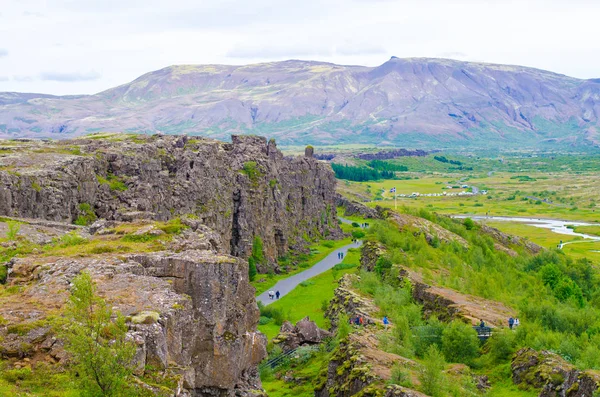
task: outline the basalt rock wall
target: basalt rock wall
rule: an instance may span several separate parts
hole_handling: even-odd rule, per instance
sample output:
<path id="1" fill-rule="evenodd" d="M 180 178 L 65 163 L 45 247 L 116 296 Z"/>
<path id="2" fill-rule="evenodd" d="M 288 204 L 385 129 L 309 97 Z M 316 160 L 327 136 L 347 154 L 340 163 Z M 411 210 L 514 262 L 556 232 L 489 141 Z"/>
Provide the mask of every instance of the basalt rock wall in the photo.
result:
<path id="1" fill-rule="evenodd" d="M 231 144 L 208 139 L 191 139 L 186 136 L 136 136 L 115 134 L 101 140 L 94 136 L 69 141 L 51 142 L 32 141 L 28 142 L 0 141 L 0 216 L 38 218 L 55 221 L 72 222 L 83 216 L 125 221 L 140 218 L 167 220 L 183 214 L 192 214 L 221 235 L 225 251 L 239 257 L 249 257 L 254 236 L 262 237 L 266 256 L 271 262 L 291 249 L 302 249 L 312 237 L 334 235 L 340 232 L 335 217 L 335 177 L 329 166 L 310 157 L 284 157 L 273 142 L 256 136 L 233 136 Z"/>

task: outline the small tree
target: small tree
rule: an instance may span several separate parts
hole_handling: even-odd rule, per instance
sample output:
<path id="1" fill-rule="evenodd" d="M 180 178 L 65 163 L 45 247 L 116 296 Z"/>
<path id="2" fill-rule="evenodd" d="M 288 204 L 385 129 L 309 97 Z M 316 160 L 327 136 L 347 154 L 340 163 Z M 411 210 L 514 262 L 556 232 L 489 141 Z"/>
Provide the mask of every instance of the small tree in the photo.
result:
<path id="1" fill-rule="evenodd" d="M 92 397 L 119 396 L 129 395 L 127 378 L 134 372 L 132 362 L 135 352 L 135 345 L 131 342 L 126 340 L 127 326 L 123 317 L 119 312 L 114 320 L 111 307 L 102 299 L 96 295 L 96 287 L 89 273 L 83 272 L 73 280 L 73 285 L 66 314 L 66 320 L 62 331 L 66 340 L 65 348 L 72 355 L 75 368 L 78 373 L 83 395 Z"/>
<path id="2" fill-rule="evenodd" d="M 476 331 L 469 325 L 455 319 L 442 333 L 442 350 L 447 360 L 454 362 L 458 362 L 467 363 L 478 355 L 479 347 L 479 340 Z"/>
<path id="3" fill-rule="evenodd" d="M 423 366 L 420 368 L 418 376 L 423 392 L 428 395 L 434 397 L 442 396 L 445 380 L 443 372 L 445 365 L 444 357 L 438 349 L 436 345 L 431 345 L 424 356 Z"/>
<path id="4" fill-rule="evenodd" d="M 7 235 L 6 235 L 8 240 L 11 241 L 15 241 L 20 230 L 20 223 L 13 221 L 8 221 L 7 224 L 8 228 Z"/>

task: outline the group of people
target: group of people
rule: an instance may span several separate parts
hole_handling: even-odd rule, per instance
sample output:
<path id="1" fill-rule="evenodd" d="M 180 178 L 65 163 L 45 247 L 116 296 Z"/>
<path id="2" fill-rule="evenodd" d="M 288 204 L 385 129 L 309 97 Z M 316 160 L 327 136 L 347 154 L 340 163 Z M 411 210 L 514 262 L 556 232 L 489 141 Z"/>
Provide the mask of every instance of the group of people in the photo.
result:
<path id="1" fill-rule="evenodd" d="M 344 253 L 342 252 L 338 252 L 338 259 L 341 259 L 339 260 L 343 259 L 344 255 Z"/>
<path id="2" fill-rule="evenodd" d="M 520 322 L 518 318 L 516 318 L 510 317 L 508 320 L 508 324 L 510 329 L 512 330 L 514 328 L 519 326 L 520 324 Z"/>
<path id="3" fill-rule="evenodd" d="M 365 228 L 369 227 L 369 223 L 362 223 L 361 226 L 361 228 Z"/>
<path id="4" fill-rule="evenodd" d="M 354 239 L 353 237 L 352 242 L 352 243 L 357 244 L 359 244 L 359 240 L 358 239 Z"/>
<path id="5" fill-rule="evenodd" d="M 269 298 L 272 300 L 276 298 L 277 299 L 281 298 L 280 297 L 280 292 L 278 289 L 276 292 L 271 290 L 268 293 Z"/>
<path id="6" fill-rule="evenodd" d="M 365 321 L 363 317 L 357 315 L 349 319 L 349 323 L 352 324 L 359 326 L 361 326 L 365 324 Z"/>

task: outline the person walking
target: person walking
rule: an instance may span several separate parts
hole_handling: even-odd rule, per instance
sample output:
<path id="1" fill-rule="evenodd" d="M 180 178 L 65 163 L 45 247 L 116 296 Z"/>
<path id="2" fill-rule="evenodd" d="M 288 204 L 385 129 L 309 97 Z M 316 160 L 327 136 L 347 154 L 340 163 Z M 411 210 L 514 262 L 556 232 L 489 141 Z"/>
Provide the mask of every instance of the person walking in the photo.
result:
<path id="1" fill-rule="evenodd" d="M 274 291 L 270 290 L 268 293 L 270 299 L 272 300 L 274 297 Z"/>
<path id="2" fill-rule="evenodd" d="M 519 326 L 520 324 L 520 322 L 518 318 L 515 318 L 514 325 L 515 328 Z"/>
<path id="3" fill-rule="evenodd" d="M 509 327 L 512 331 L 514 324 L 515 321 L 513 317 L 510 317 L 508 321 Z"/>
<path id="4" fill-rule="evenodd" d="M 481 328 L 485 328 L 485 323 L 481 318 L 480 320 L 479 327 Z"/>
<path id="5" fill-rule="evenodd" d="M 276 299 L 279 299 L 280 297 L 280 292 L 278 289 L 275 294 L 276 295 Z"/>
<path id="6" fill-rule="evenodd" d="M 387 316 L 384 316 L 383 318 L 383 322 L 385 329 L 387 329 L 389 324 L 389 320 Z"/>

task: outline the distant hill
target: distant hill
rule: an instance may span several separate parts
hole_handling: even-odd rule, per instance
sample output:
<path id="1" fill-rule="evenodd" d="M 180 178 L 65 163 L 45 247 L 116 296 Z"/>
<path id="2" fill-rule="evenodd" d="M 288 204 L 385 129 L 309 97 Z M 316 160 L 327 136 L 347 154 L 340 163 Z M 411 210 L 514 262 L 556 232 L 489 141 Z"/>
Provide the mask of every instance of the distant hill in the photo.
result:
<path id="1" fill-rule="evenodd" d="M 420 58 L 401 59 L 393 57 L 378 67 L 344 66 L 327 63 L 295 60 L 242 66 L 202 65 L 173 66 L 145 74 L 132 82 L 94 95 L 61 97 L 40 94 L 0 93 L 0 137 L 28 137 L 61 138 L 101 131 L 120 131 L 174 134 L 182 133 L 227 138 L 232 133 L 252 133 L 275 138 L 282 144 L 324 144 L 373 143 L 409 147 L 477 146 L 482 147 L 581 147 L 600 146 L 600 79 L 582 80 L 532 68 Z"/>

